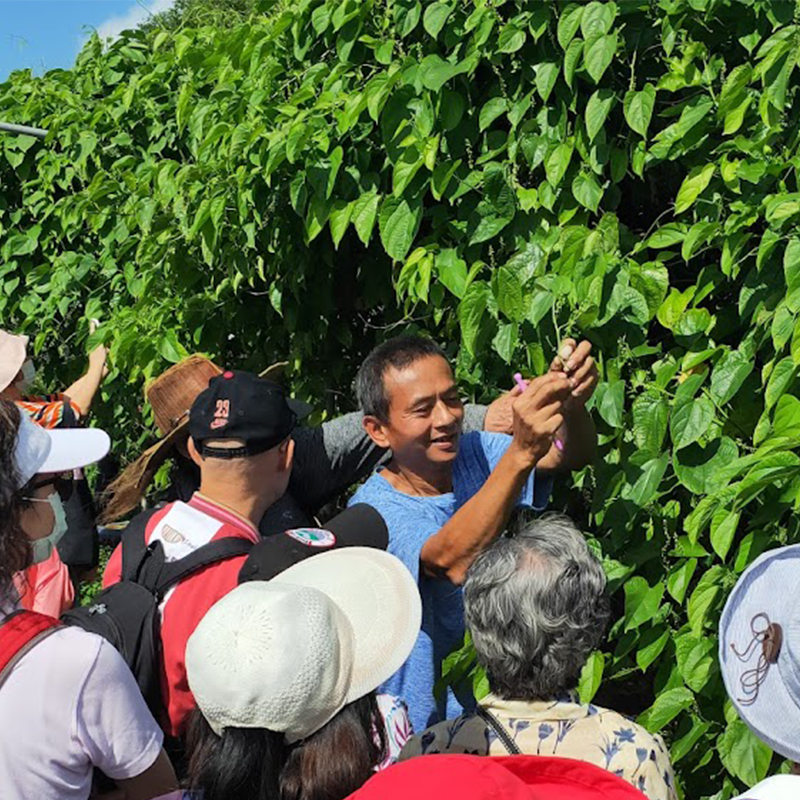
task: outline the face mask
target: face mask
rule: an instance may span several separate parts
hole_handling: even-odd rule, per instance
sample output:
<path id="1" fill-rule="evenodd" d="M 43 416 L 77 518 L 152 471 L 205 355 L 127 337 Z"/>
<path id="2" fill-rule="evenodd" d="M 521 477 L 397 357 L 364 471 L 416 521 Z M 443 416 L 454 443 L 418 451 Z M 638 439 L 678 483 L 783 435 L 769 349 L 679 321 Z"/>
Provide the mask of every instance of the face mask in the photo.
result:
<path id="1" fill-rule="evenodd" d="M 50 504 L 55 519 L 53 529 L 48 536 L 32 541 L 33 563 L 37 564 L 45 561 L 50 557 L 55 546 L 67 531 L 67 524 L 65 511 L 59 493 L 55 492 L 45 499 L 29 498 L 32 502 L 46 502 Z"/>
<path id="2" fill-rule="evenodd" d="M 23 378 L 15 383 L 15 387 L 24 395 L 31 387 L 35 379 L 36 373 L 35 366 L 31 360 L 26 360 L 22 366 L 21 370 Z"/>

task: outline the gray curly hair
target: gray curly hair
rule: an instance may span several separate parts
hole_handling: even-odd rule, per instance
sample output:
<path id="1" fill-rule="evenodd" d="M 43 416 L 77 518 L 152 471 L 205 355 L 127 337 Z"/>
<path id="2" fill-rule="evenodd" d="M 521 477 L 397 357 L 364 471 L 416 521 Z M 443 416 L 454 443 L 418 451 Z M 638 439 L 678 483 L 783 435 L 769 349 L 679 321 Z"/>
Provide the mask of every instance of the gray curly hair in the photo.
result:
<path id="1" fill-rule="evenodd" d="M 465 614 L 480 664 L 485 668 L 492 692 L 505 699 L 550 699 L 560 693 L 575 687 L 584 663 L 603 637 L 609 615 L 609 603 L 605 592 L 606 578 L 599 560 L 591 553 L 581 532 L 567 516 L 548 514 L 536 520 L 523 520 L 513 537 L 500 539 L 478 556 L 468 571 L 464 588 Z"/>

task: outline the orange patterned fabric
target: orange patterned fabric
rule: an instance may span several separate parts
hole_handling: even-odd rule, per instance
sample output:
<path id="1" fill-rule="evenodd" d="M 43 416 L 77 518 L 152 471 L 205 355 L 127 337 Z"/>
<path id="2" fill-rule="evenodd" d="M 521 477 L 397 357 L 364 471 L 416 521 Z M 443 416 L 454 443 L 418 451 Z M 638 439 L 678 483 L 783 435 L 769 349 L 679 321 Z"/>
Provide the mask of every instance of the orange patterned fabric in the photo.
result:
<path id="1" fill-rule="evenodd" d="M 16 404 L 27 413 L 34 422 L 45 428 L 51 429 L 61 427 L 73 427 L 81 415 L 79 407 L 63 394 L 54 394 L 45 396 L 27 397 Z"/>

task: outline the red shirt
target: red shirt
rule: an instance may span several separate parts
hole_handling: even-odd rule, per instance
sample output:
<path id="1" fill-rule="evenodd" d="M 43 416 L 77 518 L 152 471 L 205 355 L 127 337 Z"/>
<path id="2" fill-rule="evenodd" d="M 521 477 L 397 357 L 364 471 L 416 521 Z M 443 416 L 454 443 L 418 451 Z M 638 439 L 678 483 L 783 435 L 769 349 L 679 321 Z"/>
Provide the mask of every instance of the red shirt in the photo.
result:
<path id="1" fill-rule="evenodd" d="M 238 574 L 247 556 L 237 556 L 205 567 L 179 583 L 168 592 L 161 608 L 162 672 L 162 694 L 169 722 L 161 721 L 165 731 L 172 736 L 181 736 L 189 714 L 196 706 L 188 684 L 185 665 L 185 650 L 189 638 L 209 608 L 238 585 Z M 146 536 L 148 543 L 154 535 L 161 540 L 168 560 L 179 559 L 204 543 L 227 537 L 245 538 L 257 543 L 260 538 L 258 531 L 250 522 L 231 510 L 195 492 L 189 503 L 175 502 L 156 512 L 147 523 Z M 104 588 L 121 580 L 121 546 L 117 546 L 110 558 L 103 577 Z"/>

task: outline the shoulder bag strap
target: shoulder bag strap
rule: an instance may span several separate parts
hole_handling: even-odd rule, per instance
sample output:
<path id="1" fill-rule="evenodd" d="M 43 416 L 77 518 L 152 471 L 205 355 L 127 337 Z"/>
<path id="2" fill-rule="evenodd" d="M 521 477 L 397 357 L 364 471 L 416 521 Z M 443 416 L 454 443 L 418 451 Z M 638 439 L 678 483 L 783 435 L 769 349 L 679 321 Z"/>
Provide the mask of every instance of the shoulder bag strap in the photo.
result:
<path id="1" fill-rule="evenodd" d="M 31 611 L 20 610 L 9 615 L 0 626 L 0 688 L 5 681 L 13 668 L 23 656 L 39 642 L 51 634 L 61 626 L 57 619 Z"/>
<path id="2" fill-rule="evenodd" d="M 248 554 L 254 545 L 252 541 L 238 537 L 225 537 L 225 538 L 207 543 L 192 553 L 177 561 L 165 563 L 154 589 L 154 593 L 159 597 L 163 597 L 164 593 L 173 585 L 206 566 L 238 556 Z"/>
<path id="3" fill-rule="evenodd" d="M 507 751 L 511 755 L 522 755 L 522 752 L 516 743 L 511 737 L 505 728 L 493 714 L 479 705 L 477 707 L 477 713 L 495 733 Z"/>
<path id="4" fill-rule="evenodd" d="M 154 514 L 163 508 L 159 507 L 142 512 L 132 519 L 122 533 L 121 539 L 122 555 L 121 580 L 133 580 L 139 571 L 142 562 L 148 552 L 146 534 L 147 525 Z"/>

